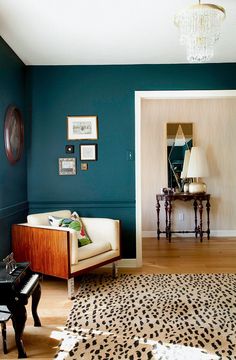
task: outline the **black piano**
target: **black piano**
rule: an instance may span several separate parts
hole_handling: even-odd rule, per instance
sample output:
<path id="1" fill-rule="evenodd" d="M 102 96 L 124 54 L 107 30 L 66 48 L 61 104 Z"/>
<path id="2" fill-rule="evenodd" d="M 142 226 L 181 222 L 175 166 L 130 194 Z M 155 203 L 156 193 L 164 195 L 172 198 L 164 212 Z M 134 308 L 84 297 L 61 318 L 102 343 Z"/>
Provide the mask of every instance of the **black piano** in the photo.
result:
<path id="1" fill-rule="evenodd" d="M 12 315 L 12 321 L 15 332 L 15 339 L 18 350 L 18 358 L 26 358 L 27 356 L 23 344 L 22 338 L 26 320 L 27 318 L 27 314 L 25 306 L 28 302 L 28 298 L 32 295 L 32 314 L 34 321 L 34 326 L 41 326 L 41 323 L 37 313 L 37 309 L 41 294 L 41 289 L 39 281 L 39 275 L 32 273 L 29 263 L 16 263 L 14 269 L 10 273 L 6 269 L 6 264 L 0 261 L 0 305 L 6 305 L 8 308 Z"/>

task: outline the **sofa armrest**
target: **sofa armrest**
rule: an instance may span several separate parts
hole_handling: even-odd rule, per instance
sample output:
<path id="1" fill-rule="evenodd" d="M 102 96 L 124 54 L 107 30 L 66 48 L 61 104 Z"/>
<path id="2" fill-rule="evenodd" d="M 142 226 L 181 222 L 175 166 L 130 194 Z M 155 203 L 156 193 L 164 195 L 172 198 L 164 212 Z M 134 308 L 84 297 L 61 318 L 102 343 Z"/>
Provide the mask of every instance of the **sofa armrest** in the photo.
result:
<path id="1" fill-rule="evenodd" d="M 49 225 L 37 225 L 33 226 L 28 223 L 24 223 L 22 224 L 17 224 L 22 226 L 40 229 L 44 229 L 62 231 L 71 233 L 70 234 L 70 256 L 71 262 L 70 260 L 70 265 L 77 264 L 78 262 L 78 238 L 76 230 L 70 228 L 64 227 L 57 227 Z"/>
<path id="2" fill-rule="evenodd" d="M 114 250 L 119 250 L 120 252 L 120 222 L 121 221 L 112 219 L 104 218 L 92 218 L 82 217 L 81 219 L 85 226 L 87 232 L 89 236 L 93 242 L 101 242 L 105 240 L 110 242 L 113 251 Z"/>
<path id="3" fill-rule="evenodd" d="M 24 225 L 12 225 L 12 246 L 15 258 L 17 262 L 28 261 L 31 263 L 31 268 L 33 271 L 43 273 L 41 274 L 56 276 L 62 278 L 68 279 L 70 274 L 70 255 L 71 251 L 70 240 L 70 231 L 63 231 L 50 227 L 44 226 L 40 227 L 36 227 Z"/>

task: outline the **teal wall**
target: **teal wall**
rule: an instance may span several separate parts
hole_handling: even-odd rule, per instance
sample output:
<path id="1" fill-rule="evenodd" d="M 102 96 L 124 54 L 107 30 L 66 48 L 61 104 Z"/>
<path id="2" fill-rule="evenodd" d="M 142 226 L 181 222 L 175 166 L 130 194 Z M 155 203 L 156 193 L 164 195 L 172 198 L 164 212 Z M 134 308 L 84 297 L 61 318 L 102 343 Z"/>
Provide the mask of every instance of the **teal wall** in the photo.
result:
<path id="1" fill-rule="evenodd" d="M 135 151 L 135 139 L 134 93 L 138 90 L 187 90 L 236 89 L 236 64 L 174 65 L 88 66 L 44 66 L 26 67 L 0 37 L 0 124 L 1 128 L 0 157 L 0 259 L 10 251 L 10 224 L 24 221 L 29 207 L 30 212 L 45 211 L 66 208 L 75 209 L 83 216 L 104 216 L 122 219 L 122 241 L 124 258 L 135 258 L 135 161 L 127 161 L 127 150 Z M 66 156 L 64 149 L 65 144 L 75 144 L 75 153 L 79 169 L 79 141 L 66 141 L 67 130 L 66 119 L 67 115 L 98 115 L 99 139 L 93 142 L 98 143 L 98 161 L 89 163 L 89 170 L 83 172 L 79 170 L 76 176 L 58 176 L 58 158 Z M 21 109 L 25 121 L 26 137 L 24 153 L 20 161 L 14 165 L 9 164 L 5 154 L 3 133 L 5 112 L 8 104 L 14 104 Z"/>
<path id="2" fill-rule="evenodd" d="M 7 107 L 11 104 L 15 104 L 21 111 L 24 118 L 25 112 L 25 66 L 3 40 L 0 37 L 0 135 L 0 208 L 0 260 L 10 252 L 10 234 L 11 224 L 19 222 L 24 220 L 27 212 L 27 174 L 26 153 L 25 148 L 22 159 L 14 165 L 10 164 L 5 154 L 4 141 L 4 118 Z"/>
<path id="3" fill-rule="evenodd" d="M 236 64 L 216 64 L 188 65 L 141 65 L 119 66 L 37 66 L 28 68 L 28 79 L 30 86 L 32 113 L 32 123 L 28 155 L 28 199 L 31 212 L 63 208 L 75 209 L 83 216 L 106 216 L 122 219 L 122 233 L 123 257 L 128 258 L 135 257 L 135 161 L 127 161 L 127 150 L 135 151 L 135 129 L 134 94 L 136 90 L 185 90 L 236 89 Z M 64 150 L 65 144 L 75 144 L 75 155 L 79 160 L 79 141 L 66 141 L 67 133 L 66 119 L 67 115 L 98 115 L 99 139 L 94 142 L 98 144 L 98 161 L 89 163 L 89 168 L 87 172 L 78 171 L 77 176 L 58 176 L 58 158 L 66 156 Z"/>

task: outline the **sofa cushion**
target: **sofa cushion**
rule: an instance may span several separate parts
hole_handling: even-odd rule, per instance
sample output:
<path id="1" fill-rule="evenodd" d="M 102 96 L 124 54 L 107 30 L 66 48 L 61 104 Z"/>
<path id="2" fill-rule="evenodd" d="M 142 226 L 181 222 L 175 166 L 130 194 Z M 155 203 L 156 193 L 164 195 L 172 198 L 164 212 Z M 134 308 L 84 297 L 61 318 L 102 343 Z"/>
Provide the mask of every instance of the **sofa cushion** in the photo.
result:
<path id="1" fill-rule="evenodd" d="M 88 235 L 87 234 L 86 230 L 82 221 L 79 217 L 76 217 L 76 220 L 74 217 L 69 219 L 67 218 L 63 219 L 60 226 L 63 227 L 67 227 L 72 229 L 76 231 L 77 232 L 78 240 L 78 246 L 81 247 L 89 244 L 92 243 L 92 242 Z"/>
<path id="2" fill-rule="evenodd" d="M 50 215 L 48 216 L 49 224 L 54 227 L 66 227 L 75 230 L 77 234 L 78 243 L 78 247 L 80 247 L 93 243 L 87 234 L 85 227 L 81 219 L 77 213 L 78 212 L 73 212 L 70 218 L 64 218 Z"/>
<path id="3" fill-rule="evenodd" d="M 61 210 L 57 211 L 45 213 L 32 214 L 27 216 L 27 221 L 29 225 L 34 226 L 41 226 L 39 225 L 47 226 L 48 224 L 48 216 L 52 215 L 55 216 L 65 218 L 69 218 L 71 215 L 71 211 L 69 210 Z"/>
<path id="4" fill-rule="evenodd" d="M 61 226 L 63 219 L 64 218 L 60 217 L 49 215 L 48 217 L 49 225 L 51 225 L 53 227 L 57 227 Z"/>
<path id="5" fill-rule="evenodd" d="M 89 245 L 79 248 L 78 253 L 78 261 L 92 257 L 111 250 L 111 244 L 107 241 L 102 241 L 104 242 L 95 243 L 87 244 Z"/>

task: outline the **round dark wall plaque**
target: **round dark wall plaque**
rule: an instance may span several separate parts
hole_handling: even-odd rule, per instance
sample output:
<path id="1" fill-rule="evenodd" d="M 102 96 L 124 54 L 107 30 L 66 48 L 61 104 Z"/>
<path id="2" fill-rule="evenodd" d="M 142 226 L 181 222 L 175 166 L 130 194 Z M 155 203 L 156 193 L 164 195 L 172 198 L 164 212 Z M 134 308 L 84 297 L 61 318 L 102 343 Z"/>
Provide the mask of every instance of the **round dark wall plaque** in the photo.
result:
<path id="1" fill-rule="evenodd" d="M 24 129 L 22 117 L 19 109 L 12 105 L 10 105 L 7 110 L 5 118 L 4 130 L 4 134 L 5 148 L 7 157 L 11 164 L 16 163 L 21 157 L 23 149 L 24 135 Z"/>

